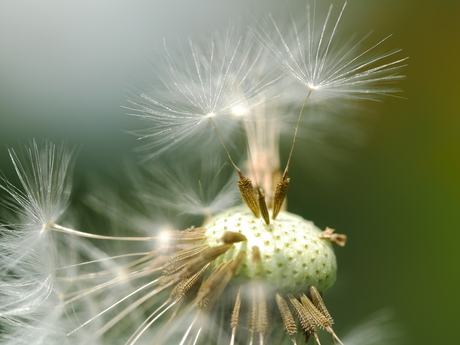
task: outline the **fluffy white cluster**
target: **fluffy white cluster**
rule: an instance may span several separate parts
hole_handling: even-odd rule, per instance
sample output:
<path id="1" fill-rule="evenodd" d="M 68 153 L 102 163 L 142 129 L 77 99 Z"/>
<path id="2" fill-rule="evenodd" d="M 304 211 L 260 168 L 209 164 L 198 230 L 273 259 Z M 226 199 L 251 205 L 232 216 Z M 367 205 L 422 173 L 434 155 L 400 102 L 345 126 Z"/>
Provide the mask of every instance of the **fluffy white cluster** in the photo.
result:
<path id="1" fill-rule="evenodd" d="M 317 15 L 314 0 L 301 20 L 291 22 L 286 31 L 272 18 L 249 29 L 230 28 L 223 34 L 215 34 L 204 44 L 189 42 L 176 48 L 166 44 L 156 67 L 156 78 L 148 88 L 130 100 L 132 113 L 149 123 L 149 128 L 138 131 L 149 159 L 161 156 L 167 161 L 167 170 L 157 164 L 133 188 L 139 208 L 120 201 L 117 195 L 109 191 L 89 197 L 92 206 L 105 212 L 111 220 L 104 229 L 74 230 L 82 224 L 69 209 L 74 151 L 46 142 L 41 145 L 34 141 L 21 155 L 10 149 L 10 155 L 21 184 L 18 188 L 4 178 L 0 187 L 9 197 L 2 201 L 7 216 L 0 226 L 0 344 L 16 345 L 83 344 L 254 344 L 256 335 L 259 343 L 296 343 L 295 326 L 284 319 L 290 311 L 302 309 L 301 298 L 291 296 L 313 285 L 321 291 L 331 286 L 335 280 L 336 262 L 330 243 L 318 236 L 319 231 L 313 224 L 282 210 L 269 226 L 259 218 L 255 233 L 249 232 L 255 216 L 244 204 L 227 211 L 240 201 L 232 166 L 222 164 L 222 155 L 232 163 L 242 161 L 241 168 L 272 209 L 275 186 L 282 172 L 279 154 L 280 135 L 287 132 L 291 141 L 296 135 L 317 142 L 322 140 L 318 132 L 322 130 L 350 134 L 350 127 L 336 127 L 336 110 L 328 105 L 338 102 L 346 107 L 350 100 L 373 99 L 398 92 L 390 85 L 403 77 L 398 73 L 404 59 L 394 60 L 395 51 L 384 54 L 373 53 L 386 39 L 376 41 L 361 49 L 365 39 L 343 41 L 339 26 L 345 5 L 334 18 L 332 5 L 324 16 Z M 251 279 L 275 289 L 292 303 L 282 314 L 287 336 L 278 313 L 274 319 L 273 331 L 266 325 L 252 326 L 250 318 L 269 320 L 276 307 L 274 294 L 264 287 L 256 298 L 258 302 L 219 297 L 227 286 L 227 271 L 237 281 L 240 272 L 251 296 Z M 259 312 L 247 311 L 247 326 L 243 326 L 227 312 L 239 304 L 257 305 Z M 321 315 L 328 315 L 313 298 L 317 319 L 310 330 L 299 315 L 297 323 L 304 334 L 315 336 Z M 241 243 L 220 243 L 225 230 L 237 231 L 242 219 L 246 239 Z M 179 220 L 190 216 L 199 223 L 188 223 L 186 231 L 175 231 Z M 211 311 L 217 300 L 226 300 L 229 304 Z M 293 223 L 294 232 L 286 235 L 281 227 Z M 230 284 L 224 296 L 236 295 L 237 289 Z M 347 345 L 363 343 L 353 334 Z M 277 245 L 284 246 L 282 259 L 277 256 Z M 257 238 L 257 229 L 264 228 L 264 238 Z M 239 272 L 242 254 L 247 258 Z M 325 316 L 324 329 L 332 322 Z M 231 318 L 231 326 L 220 322 Z M 260 264 L 265 273 L 257 274 Z M 305 296 L 303 302 L 313 303 Z M 288 248 L 292 246 L 292 261 Z"/>
<path id="2" fill-rule="evenodd" d="M 155 80 L 141 91 L 133 93 L 131 114 L 145 120 L 150 127 L 141 129 L 137 133 L 144 143 L 141 148 L 148 159 L 164 154 L 170 155 L 189 156 L 197 152 L 208 155 L 222 154 L 221 144 L 212 129 L 217 128 L 224 142 L 235 143 L 243 126 L 248 136 L 254 134 L 247 127 L 262 123 L 266 132 L 265 144 L 269 144 L 271 149 L 278 148 L 277 136 L 280 131 L 292 138 L 294 125 L 300 109 L 307 97 L 308 116 L 303 116 L 299 136 L 314 144 L 316 151 L 319 144 L 329 145 L 328 140 L 337 142 L 341 138 L 341 144 L 353 142 L 360 134 L 353 122 L 357 117 L 356 100 L 379 100 L 383 96 L 395 96 L 401 91 L 393 85 L 405 76 L 399 73 L 407 58 L 395 59 L 400 50 L 383 53 L 381 47 L 390 36 L 380 40 L 373 40 L 370 33 L 360 39 L 345 35 L 340 30 L 340 22 L 347 3 L 334 15 L 332 4 L 325 15 L 317 14 L 316 1 L 309 1 L 304 16 L 292 20 L 282 27 L 272 18 L 261 20 L 253 27 L 239 28 L 232 26 L 224 33 L 214 33 L 209 39 L 193 40 L 175 47 L 167 46 L 166 41 L 155 66 Z"/>

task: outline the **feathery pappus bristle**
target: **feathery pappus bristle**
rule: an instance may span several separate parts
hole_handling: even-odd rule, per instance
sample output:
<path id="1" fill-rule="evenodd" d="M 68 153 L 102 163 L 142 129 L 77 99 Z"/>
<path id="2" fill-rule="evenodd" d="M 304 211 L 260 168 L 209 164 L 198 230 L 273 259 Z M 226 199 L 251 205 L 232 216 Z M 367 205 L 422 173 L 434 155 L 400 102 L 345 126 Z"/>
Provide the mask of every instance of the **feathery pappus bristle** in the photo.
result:
<path id="1" fill-rule="evenodd" d="M 393 58 L 401 50 L 396 50 L 386 53 L 380 53 L 377 48 L 383 44 L 390 36 L 376 41 L 367 47 L 361 48 L 368 38 L 369 34 L 358 40 L 353 37 L 344 39 L 340 31 L 340 23 L 347 4 L 346 1 L 333 19 L 334 7 L 331 3 L 325 16 L 321 17 L 317 8 L 317 0 L 306 1 L 306 10 L 302 20 L 293 19 L 287 30 L 283 30 L 272 17 L 252 32 L 259 42 L 265 46 L 284 68 L 287 73 L 304 86 L 303 91 L 299 84 L 289 89 L 297 95 L 306 94 L 311 91 L 311 102 L 323 101 L 327 99 L 342 98 L 358 98 L 377 99 L 379 95 L 393 95 L 401 90 L 388 86 L 405 77 L 399 73 L 408 58 Z"/>
<path id="2" fill-rule="evenodd" d="M 222 134 L 226 138 L 238 130 L 239 124 L 238 118 L 244 115 L 264 101 L 259 97 L 263 91 L 269 88 L 277 77 L 270 71 L 259 72 L 258 66 L 264 63 L 263 47 L 254 46 L 251 37 L 232 26 L 222 35 L 215 32 L 210 41 L 202 44 L 189 40 L 187 47 L 180 46 L 175 52 L 165 42 L 164 53 L 159 57 L 160 63 L 156 70 L 157 83 L 149 86 L 150 92 L 145 91 L 131 99 L 133 115 L 150 122 L 152 127 L 137 132 L 140 138 L 145 139 L 144 149 L 148 150 L 147 157 L 154 157 L 166 152 L 189 152 L 188 148 L 193 147 L 201 152 L 213 153 L 217 142 L 212 134 L 212 126 L 223 129 Z M 175 146 L 179 149 L 174 151 Z"/>

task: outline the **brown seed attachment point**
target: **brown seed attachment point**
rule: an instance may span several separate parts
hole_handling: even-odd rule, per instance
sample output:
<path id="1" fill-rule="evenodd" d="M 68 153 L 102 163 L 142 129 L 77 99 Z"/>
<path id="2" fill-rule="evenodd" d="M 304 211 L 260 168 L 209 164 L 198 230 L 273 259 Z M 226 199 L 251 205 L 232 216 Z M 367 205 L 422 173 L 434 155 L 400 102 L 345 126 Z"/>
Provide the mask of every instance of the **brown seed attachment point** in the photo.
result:
<path id="1" fill-rule="evenodd" d="M 202 311 L 210 310 L 216 301 L 224 291 L 228 283 L 232 279 L 244 258 L 246 253 L 241 251 L 235 260 L 233 259 L 214 268 L 207 280 L 202 283 L 197 295 L 197 308 Z"/>
<path id="2" fill-rule="evenodd" d="M 302 297 L 302 303 L 305 305 L 309 304 L 308 309 L 312 310 L 312 314 L 315 318 L 318 323 L 317 325 L 322 328 L 329 332 L 332 336 L 339 344 L 344 345 L 334 331 L 332 325 L 334 322 L 328 311 L 318 290 L 314 286 L 310 286 L 311 301 L 304 294 Z"/>
<path id="3" fill-rule="evenodd" d="M 289 301 L 293 307 L 299 320 L 301 326 L 308 338 L 311 334 L 315 339 L 318 344 L 320 344 L 319 338 L 317 334 L 316 327 L 317 323 L 314 318 L 306 307 L 301 303 L 292 295 L 289 294 L 288 297 Z"/>
<path id="4" fill-rule="evenodd" d="M 270 318 L 269 307 L 266 298 L 266 294 L 264 288 L 261 284 L 253 284 L 251 293 L 251 297 L 249 309 L 248 324 L 247 326 L 253 335 L 255 332 L 259 333 L 259 337 L 264 338 L 264 335 L 268 334 L 270 327 Z M 262 340 L 261 343 L 265 343 Z"/>
<path id="5" fill-rule="evenodd" d="M 315 306 L 324 316 L 330 322 L 331 326 L 334 322 L 327 309 L 321 296 L 321 295 L 315 286 L 310 286 L 310 293 L 312 301 Z"/>
<path id="6" fill-rule="evenodd" d="M 260 264 L 261 260 L 261 256 L 260 249 L 258 246 L 253 246 L 252 249 L 252 259 L 254 263 L 259 264 Z"/>
<path id="7" fill-rule="evenodd" d="M 196 284 L 200 279 L 205 271 L 208 267 L 206 264 L 203 268 L 189 278 L 184 279 L 177 284 L 174 288 L 171 293 L 171 297 L 176 298 L 181 298 L 186 297 L 189 292 Z"/>
<path id="8" fill-rule="evenodd" d="M 329 241 L 337 245 L 342 247 L 346 245 L 347 240 L 347 236 L 342 234 L 336 234 L 334 229 L 333 229 L 326 227 L 326 229 L 322 232 L 318 234 L 318 237 Z"/>
<path id="9" fill-rule="evenodd" d="M 239 175 L 240 179 L 237 181 L 239 190 L 243 200 L 250 209 L 254 215 L 254 216 L 258 218 L 260 214 L 259 211 L 258 198 L 256 197 L 252 183 L 248 178 L 244 176 L 242 172 L 238 169 L 237 171 Z"/>
<path id="10" fill-rule="evenodd" d="M 230 324 L 232 329 L 234 330 L 239 326 L 241 317 L 241 310 L 242 300 L 241 293 L 242 287 L 240 286 L 235 302 L 232 313 Z"/>
<path id="11" fill-rule="evenodd" d="M 290 180 L 287 176 L 288 175 L 288 171 L 286 170 L 276 186 L 273 204 L 273 219 L 275 219 L 282 208 L 284 201 L 286 197 L 289 184 Z"/>
<path id="12" fill-rule="evenodd" d="M 270 223 L 270 218 L 266 202 L 265 198 L 265 194 L 261 187 L 257 187 L 258 200 L 258 204 L 261 215 L 267 225 L 271 224 Z"/>
<path id="13" fill-rule="evenodd" d="M 181 270 L 186 264 L 198 256 L 200 253 L 209 248 L 209 245 L 197 245 L 186 249 L 180 250 L 171 255 L 163 269 L 163 276 L 169 276 Z"/>
<path id="14" fill-rule="evenodd" d="M 296 342 L 294 335 L 297 331 L 296 323 L 288 306 L 287 303 L 281 295 L 277 294 L 276 295 L 276 300 L 282 319 L 285 329 L 287 333 L 291 338 L 291 339 L 294 345 Z"/>
<path id="15" fill-rule="evenodd" d="M 231 248 L 234 247 L 233 244 L 223 244 L 223 245 L 212 247 L 207 248 L 196 257 L 185 264 L 179 274 L 181 279 L 187 278 L 193 275 L 205 266 L 218 257 L 226 252 Z"/>
<path id="16" fill-rule="evenodd" d="M 247 240 L 246 236 L 238 232 L 230 231 L 226 231 L 222 237 L 222 242 L 225 244 L 231 244 L 240 242 L 245 241 Z"/>
<path id="17" fill-rule="evenodd" d="M 213 269 L 209 276 L 201 285 L 197 295 L 197 308 L 201 310 L 205 310 L 208 306 L 211 307 L 210 303 L 211 299 L 215 300 L 219 297 L 215 295 L 219 286 L 222 282 L 223 275 L 227 272 L 229 267 L 233 263 L 233 259 L 225 263 L 222 263 L 215 267 Z"/>
<path id="18" fill-rule="evenodd" d="M 310 299 L 304 294 L 301 295 L 301 300 L 302 304 L 313 318 L 316 326 L 320 327 L 321 329 L 325 329 L 331 326 L 331 324 L 327 318 L 318 310 Z"/>

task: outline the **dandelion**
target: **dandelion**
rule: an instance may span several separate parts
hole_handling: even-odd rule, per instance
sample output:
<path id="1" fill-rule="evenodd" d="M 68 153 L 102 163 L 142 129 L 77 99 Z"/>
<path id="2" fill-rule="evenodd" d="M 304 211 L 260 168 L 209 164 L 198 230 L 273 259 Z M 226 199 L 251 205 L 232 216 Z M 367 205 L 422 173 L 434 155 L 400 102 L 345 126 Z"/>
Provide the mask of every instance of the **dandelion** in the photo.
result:
<path id="1" fill-rule="evenodd" d="M 397 72 L 403 59 L 374 66 L 394 53 L 368 58 L 367 54 L 384 41 L 354 56 L 358 43 L 350 48 L 335 46 L 338 25 L 344 8 L 331 28 L 331 7 L 322 25 L 317 26 L 315 4 L 307 6 L 307 25 L 303 35 L 293 23 L 294 41 L 290 40 L 273 21 L 277 39 L 264 30 L 240 37 L 236 29 L 229 29 L 224 37 L 215 34 L 206 49 L 189 41 L 189 48 L 173 53 L 166 45 L 162 65 L 158 69 L 158 83 L 132 101 L 134 115 L 151 122 L 150 129 L 140 132 L 142 138 L 152 140 L 143 147 L 150 150 L 149 159 L 166 153 L 178 161 L 171 170 L 157 164 L 132 189 L 139 193 L 137 202 L 148 214 L 143 214 L 128 202 L 118 202 L 113 192 L 92 196 L 90 204 L 110 215 L 112 233 L 103 235 L 67 226 L 70 182 L 71 153 L 47 143 L 42 149 L 35 142 L 28 150 L 29 164 L 10 152 L 24 191 L 5 181 L 3 188 L 14 199 L 6 204 L 20 219 L 4 224 L 1 229 L 0 261 L 2 278 L 0 289 L 0 318 L 5 326 L 1 341 L 5 344 L 221 344 L 290 344 L 325 343 L 320 329 L 327 331 L 334 343 L 343 344 L 333 328 L 334 322 L 323 298 L 324 293 L 336 281 L 337 265 L 333 245 L 344 246 L 348 238 L 330 228 L 321 230 L 312 223 L 286 210 L 290 163 L 295 157 L 296 138 L 306 129 L 302 116 L 318 100 L 348 97 L 359 98 L 396 92 L 385 85 L 400 78 Z M 279 152 L 280 135 L 287 133 L 282 129 L 293 117 L 296 124 L 288 133 L 292 144 L 283 170 Z M 300 81 L 301 90 L 295 107 L 300 113 L 284 114 L 294 97 L 278 89 L 285 89 L 289 78 Z M 173 218 L 175 223 L 201 215 L 201 223 L 188 223 L 183 231 L 160 221 L 160 212 Z M 194 163 L 197 157 L 183 158 L 193 153 L 203 160 L 200 169 Z M 359 342 L 352 333 L 349 345 Z M 222 166 L 220 156 L 229 162 Z"/>

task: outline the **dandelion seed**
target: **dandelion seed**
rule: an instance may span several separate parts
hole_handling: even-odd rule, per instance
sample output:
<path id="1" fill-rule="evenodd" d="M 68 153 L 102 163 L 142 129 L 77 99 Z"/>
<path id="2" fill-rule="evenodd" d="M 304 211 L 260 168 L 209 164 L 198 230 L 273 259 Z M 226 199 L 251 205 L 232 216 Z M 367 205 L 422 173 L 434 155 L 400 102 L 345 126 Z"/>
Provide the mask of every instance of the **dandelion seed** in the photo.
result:
<path id="1" fill-rule="evenodd" d="M 76 269 L 75 262 L 79 262 L 83 257 L 100 260 L 100 252 L 83 238 L 71 236 L 64 239 L 62 234 L 52 230 L 57 221 L 61 221 L 69 203 L 73 159 L 71 150 L 66 150 L 65 145 L 57 146 L 46 141 L 42 146 L 33 140 L 31 146 L 25 149 L 25 157 L 22 157 L 13 150 L 9 150 L 12 161 L 22 185 L 21 190 L 4 179 L 0 187 L 11 196 L 3 204 L 14 213 L 9 214 L 10 222 L 1 226 L 0 259 L 0 317 L 3 327 L 2 344 L 47 344 L 71 342 L 73 338 L 66 338 L 66 327 L 72 327 L 72 321 L 65 316 L 70 311 L 76 318 L 81 317 L 86 318 L 91 312 L 87 298 L 80 298 L 79 307 L 66 311 L 65 304 L 66 295 L 79 285 L 78 281 L 68 284 L 75 279 Z M 60 277 L 56 272 L 63 266 L 67 268 Z"/>
<path id="2" fill-rule="evenodd" d="M 206 150 L 211 153 L 216 144 L 215 138 L 209 130 L 213 125 L 224 129 L 225 137 L 240 126 L 233 116 L 241 116 L 247 113 L 260 102 L 257 98 L 261 92 L 269 87 L 276 78 L 271 71 L 262 75 L 257 72 L 257 64 L 263 64 L 263 47 L 255 49 L 251 38 L 241 34 L 231 26 L 224 36 L 214 34 L 210 43 L 204 47 L 190 40 L 188 48 L 180 47 L 176 55 L 164 44 L 165 56 L 161 57 L 163 67 L 157 67 L 156 74 L 159 82 L 149 87 L 150 91 L 134 97 L 130 101 L 133 105 L 134 115 L 153 123 L 151 128 L 136 132 L 143 139 L 151 138 L 150 142 L 142 148 L 149 151 L 148 158 L 157 156 L 164 152 L 172 152 L 173 147 L 179 147 L 183 151 L 192 146 L 197 150 Z"/>
<path id="3" fill-rule="evenodd" d="M 352 146 L 361 146 L 365 140 L 365 134 L 360 129 L 362 122 L 356 109 L 356 101 L 363 99 L 378 101 L 383 96 L 395 97 L 401 90 L 391 85 L 405 77 L 399 73 L 408 58 L 397 58 L 398 50 L 382 53 L 380 49 L 389 37 L 369 43 L 371 33 L 358 40 L 355 36 L 345 37 L 340 30 L 340 25 L 347 3 L 338 11 L 334 11 L 334 6 L 330 5 L 326 14 L 322 16 L 317 7 L 316 0 L 306 1 L 306 10 L 302 16 L 292 14 L 288 26 L 284 27 L 270 16 L 270 20 L 260 21 L 259 28 L 251 31 L 255 40 L 266 48 L 270 54 L 284 69 L 286 85 L 280 94 L 279 102 L 300 109 L 296 128 L 302 127 L 298 134 L 294 134 L 294 143 L 297 136 L 303 140 L 304 154 L 309 156 L 311 163 L 308 170 L 317 169 L 322 176 L 330 169 L 324 165 L 328 160 L 343 161 L 350 156 Z M 284 191 L 288 182 L 287 177 L 288 163 L 285 170 L 282 186 Z"/>
<path id="4" fill-rule="evenodd" d="M 282 31 L 278 25 L 273 19 L 259 30 L 253 32 L 255 36 L 271 53 L 294 79 L 303 84 L 305 88 L 302 92 L 295 85 L 291 90 L 298 98 L 299 94 L 311 94 L 310 102 L 315 102 L 339 98 L 358 98 L 375 99 L 379 95 L 393 95 L 401 90 L 387 86 L 405 77 L 399 73 L 407 58 L 391 60 L 401 49 L 382 54 L 376 50 L 391 36 L 373 43 L 366 49 L 360 49 L 364 42 L 369 38 L 370 34 L 357 41 L 352 37 L 346 40 L 339 36 L 338 28 L 347 3 L 345 3 L 333 22 L 333 5 L 331 5 L 324 19 L 318 18 L 316 6 L 316 0 L 307 1 L 305 19 L 299 22 L 293 20 L 287 32 Z"/>
<path id="5" fill-rule="evenodd" d="M 25 150 L 26 158 L 21 159 L 14 150 L 10 150 L 10 155 L 23 189 L 17 188 L 4 179 L 0 188 L 7 192 L 11 198 L 3 203 L 7 208 L 14 212 L 11 216 L 11 223 L 3 226 L 2 239 L 0 246 L 0 272 L 2 276 L 15 278 L 2 281 L 2 296 L 0 306 L 0 315 L 20 314 L 47 299 L 52 290 L 51 273 L 56 264 L 56 254 L 53 242 L 57 239 L 49 232 L 50 225 L 59 219 L 68 206 L 70 193 L 72 157 L 71 152 L 66 152 L 64 146 L 55 146 L 47 141 L 41 149 L 34 139 L 31 146 Z"/>

